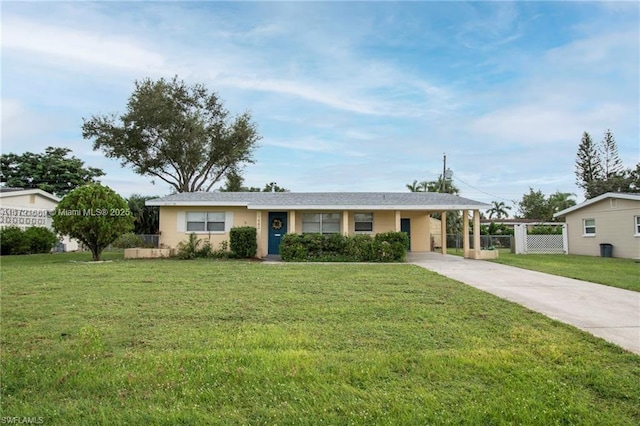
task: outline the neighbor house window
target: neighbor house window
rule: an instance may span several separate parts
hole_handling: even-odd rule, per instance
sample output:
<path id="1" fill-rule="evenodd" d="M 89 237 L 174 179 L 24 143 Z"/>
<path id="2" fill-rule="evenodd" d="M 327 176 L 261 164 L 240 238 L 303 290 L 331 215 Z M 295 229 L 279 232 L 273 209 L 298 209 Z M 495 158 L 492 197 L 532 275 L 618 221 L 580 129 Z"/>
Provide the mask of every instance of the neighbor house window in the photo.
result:
<path id="1" fill-rule="evenodd" d="M 640 236 L 640 216 L 636 216 L 634 217 L 635 223 L 635 234 L 636 236 Z"/>
<path id="2" fill-rule="evenodd" d="M 584 219 L 583 222 L 583 235 L 588 236 L 592 236 L 596 234 L 596 228 L 595 219 Z"/>
<path id="3" fill-rule="evenodd" d="M 354 213 L 354 229 L 356 233 L 360 232 L 364 233 L 368 233 L 373 232 L 373 213 Z"/>
<path id="4" fill-rule="evenodd" d="M 303 213 L 302 218 L 302 233 L 321 233 L 323 234 L 340 233 L 340 221 L 341 213 Z"/>
<path id="5" fill-rule="evenodd" d="M 189 232 L 224 232 L 225 228 L 225 212 L 187 212 L 186 217 L 187 223 L 186 230 Z"/>

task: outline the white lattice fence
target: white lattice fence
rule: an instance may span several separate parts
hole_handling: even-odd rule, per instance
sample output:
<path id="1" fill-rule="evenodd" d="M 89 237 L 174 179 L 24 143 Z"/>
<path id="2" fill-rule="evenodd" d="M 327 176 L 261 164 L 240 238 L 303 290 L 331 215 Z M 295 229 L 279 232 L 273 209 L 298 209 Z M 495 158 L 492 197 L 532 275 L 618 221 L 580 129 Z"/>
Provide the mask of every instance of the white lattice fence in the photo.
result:
<path id="1" fill-rule="evenodd" d="M 523 224 L 517 224 L 514 228 L 515 250 L 516 254 L 568 254 L 568 242 L 566 224 L 562 224 L 562 235 L 548 234 L 535 234 L 529 235 L 527 232 L 527 225 Z"/>
<path id="2" fill-rule="evenodd" d="M 527 245 L 526 252 L 533 254 L 563 254 L 565 253 L 562 235 L 527 235 Z"/>

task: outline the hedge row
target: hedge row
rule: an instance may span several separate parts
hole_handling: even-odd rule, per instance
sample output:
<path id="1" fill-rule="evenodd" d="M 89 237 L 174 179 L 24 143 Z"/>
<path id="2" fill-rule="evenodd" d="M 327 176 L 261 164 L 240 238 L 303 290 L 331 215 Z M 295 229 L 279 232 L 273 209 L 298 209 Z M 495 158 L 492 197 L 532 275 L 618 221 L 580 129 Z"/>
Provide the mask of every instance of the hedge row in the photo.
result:
<path id="1" fill-rule="evenodd" d="M 30 227 L 24 230 L 14 226 L 0 228 L 0 254 L 5 255 L 18 255 L 25 254 L 46 253 L 50 252 L 53 247 L 59 240 L 55 233 L 48 229 L 43 227 Z"/>
<path id="2" fill-rule="evenodd" d="M 409 240 L 407 234 L 402 232 L 389 232 L 374 235 L 362 235 L 346 236 L 339 234 L 324 235 L 320 234 L 287 234 L 283 237 L 280 247 L 280 255 L 284 261 L 298 262 L 313 261 L 336 262 L 402 262 L 406 257 Z"/>

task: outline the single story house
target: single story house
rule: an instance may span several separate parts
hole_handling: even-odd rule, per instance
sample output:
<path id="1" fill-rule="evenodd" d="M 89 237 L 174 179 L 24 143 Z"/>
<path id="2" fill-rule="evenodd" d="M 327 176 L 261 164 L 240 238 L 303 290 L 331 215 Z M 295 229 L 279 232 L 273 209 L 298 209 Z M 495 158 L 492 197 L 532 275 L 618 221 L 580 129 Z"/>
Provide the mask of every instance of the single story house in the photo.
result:
<path id="1" fill-rule="evenodd" d="M 612 257 L 640 259 L 640 194 L 626 193 L 606 193 L 567 209 L 557 212 L 553 217 L 564 217 L 567 225 L 568 241 L 568 254 L 600 256 L 600 244 L 612 244 Z"/>
<path id="2" fill-rule="evenodd" d="M 160 247 L 176 248 L 179 243 L 188 239 L 189 234 L 194 233 L 209 240 L 214 248 L 229 238 L 229 232 L 232 227 L 251 226 L 257 229 L 258 257 L 264 257 L 270 254 L 279 254 L 280 239 L 287 233 L 313 233 L 372 234 L 393 231 L 403 231 L 409 233 L 411 250 L 420 252 L 431 251 L 432 229 L 430 214 L 441 213 L 439 240 L 442 253 L 446 253 L 446 211 L 462 211 L 466 218 L 472 210 L 475 222 L 474 233 L 478 234 L 473 241 L 479 241 L 480 210 L 488 209 L 489 205 L 450 194 L 423 192 L 391 193 L 378 192 L 374 193 L 345 192 L 305 193 L 278 192 L 196 192 L 192 193 L 180 193 L 146 201 L 147 206 L 159 206 L 160 238 Z M 469 244 L 469 222 L 464 220 L 464 253 L 468 258 L 481 258 L 479 245 L 472 250 Z"/>
<path id="3" fill-rule="evenodd" d="M 0 188 L 0 227 L 16 226 L 24 230 L 29 227 L 36 226 L 52 229 L 52 215 L 60 199 L 49 193 L 39 189 L 5 188 Z M 63 251 L 74 251 L 78 250 L 78 241 L 64 237 L 61 242 Z"/>

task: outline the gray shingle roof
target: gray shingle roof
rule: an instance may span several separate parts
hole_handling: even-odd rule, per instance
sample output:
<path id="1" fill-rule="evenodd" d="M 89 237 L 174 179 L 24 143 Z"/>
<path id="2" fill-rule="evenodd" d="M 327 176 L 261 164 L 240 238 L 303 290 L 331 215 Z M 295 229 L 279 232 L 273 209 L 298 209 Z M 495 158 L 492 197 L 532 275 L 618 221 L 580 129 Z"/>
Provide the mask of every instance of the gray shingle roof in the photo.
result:
<path id="1" fill-rule="evenodd" d="M 147 205 L 166 206 L 246 206 L 251 209 L 301 208 L 310 209 L 348 208 L 353 209 L 363 208 L 392 209 L 398 208 L 427 210 L 431 209 L 448 210 L 477 209 L 486 209 L 492 207 L 484 203 L 449 194 L 426 192 L 405 192 L 401 193 L 387 192 L 329 192 L 307 193 L 279 192 L 195 192 L 193 193 L 179 193 L 147 201 Z"/>

